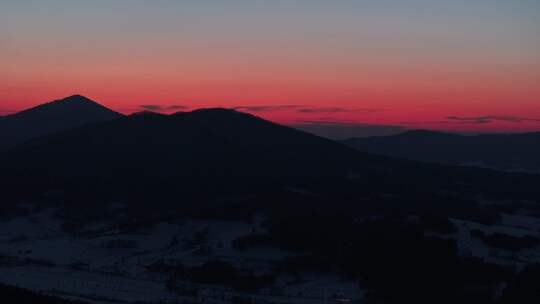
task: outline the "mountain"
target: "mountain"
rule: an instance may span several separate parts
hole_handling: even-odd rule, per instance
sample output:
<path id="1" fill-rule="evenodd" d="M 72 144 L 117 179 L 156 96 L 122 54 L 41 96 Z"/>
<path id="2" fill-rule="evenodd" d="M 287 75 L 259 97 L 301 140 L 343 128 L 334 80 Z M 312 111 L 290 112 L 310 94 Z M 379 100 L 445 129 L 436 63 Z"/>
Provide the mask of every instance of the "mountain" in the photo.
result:
<path id="1" fill-rule="evenodd" d="M 534 133 L 510 134 L 489 134 L 470 136 L 428 131 L 410 131 L 398 135 L 362 138 L 354 138 L 343 141 L 344 144 L 362 151 L 384 155 L 420 161 L 433 162 L 454 165 L 463 165 L 489 168 L 506 171 L 540 173 L 540 132 Z"/>
<path id="2" fill-rule="evenodd" d="M 8 148 L 31 139 L 41 136 L 83 125 L 89 123 L 93 123 L 116 119 L 122 115 L 109 109 L 85 97 L 78 95 L 74 95 L 63 99 L 57 100 L 7 116 L 0 118 L 0 148 Z"/>
<path id="3" fill-rule="evenodd" d="M 107 122 L 83 126 L 40 138 L 14 148 L 6 157 L 14 164 L 20 159 L 26 167 L 45 168 L 51 172 L 70 175 L 114 175 L 132 171 L 157 176 L 336 176 L 345 176 L 361 162 L 362 168 L 373 167 L 381 157 L 366 155 L 358 157 L 361 153 L 335 142 L 267 121 L 251 115 L 231 110 L 218 108 L 181 112 L 170 115 L 143 112 Z"/>
<path id="4" fill-rule="evenodd" d="M 35 138 L 0 152 L 1 218 L 2 244 L 2 263 L 17 266 L 18 278 L 2 277 L 11 283 L 21 285 L 37 273 L 52 273 L 44 279 L 53 281 L 62 276 L 51 293 L 80 298 L 106 298 L 112 301 L 130 301 L 140 295 L 124 292 L 117 298 L 109 298 L 111 279 L 127 286 L 150 275 L 164 279 L 150 283 L 171 293 L 155 292 L 156 298 L 193 295 L 196 302 L 200 293 L 184 292 L 184 284 L 208 289 L 225 288 L 250 303 L 259 299 L 243 298 L 247 292 L 254 296 L 259 288 L 272 288 L 293 272 L 297 275 L 324 274 L 322 284 L 336 284 L 328 278 L 348 276 L 345 289 L 349 290 L 352 282 L 370 293 L 374 300 L 434 304 L 443 294 L 447 303 L 488 302 L 504 283 L 518 281 L 521 273 L 514 275 L 508 265 L 518 260 L 525 266 L 536 262 L 538 221 L 533 218 L 540 213 L 540 175 L 503 172 L 479 168 L 453 166 L 393 158 L 359 151 L 345 145 L 234 110 L 215 108 L 167 115 L 145 112 L 70 128 Z M 89 273 L 98 272 L 100 288 L 62 290 L 66 274 L 84 286 Z M 25 297 L 34 302 L 46 301 L 24 291 L 0 286 L 0 297 L 8 299 Z M 537 276 L 531 276 L 516 293 L 534 291 Z M 186 257 L 197 260 L 197 265 L 182 264 Z M 450 134 L 441 136 L 446 143 L 456 137 Z M 499 260 L 502 267 L 485 261 Z M 104 270 L 114 270 L 110 277 Z"/>
<path id="5" fill-rule="evenodd" d="M 198 110 L 167 115 L 155 113 L 139 113 L 104 122 L 85 125 L 35 139 L 0 153 L 0 182 L 25 194 L 29 189 L 72 188 L 105 188 L 108 194 L 121 188 L 130 193 L 135 192 L 150 195 L 181 189 L 192 190 L 193 195 L 200 196 L 217 187 L 223 189 L 241 188 L 246 192 L 252 187 L 286 187 L 300 184 L 314 191 L 333 191 L 338 195 L 351 195 L 359 191 L 378 193 L 426 193 L 454 193 L 461 196 L 467 193 L 493 194 L 499 198 L 510 197 L 536 200 L 540 198 L 540 191 L 534 186 L 540 182 L 538 178 L 520 174 L 510 174 L 481 169 L 454 167 L 397 159 L 361 152 L 336 142 L 264 120 L 253 115 L 227 109 L 216 108 Z M 166 199 L 176 196 L 169 193 Z"/>

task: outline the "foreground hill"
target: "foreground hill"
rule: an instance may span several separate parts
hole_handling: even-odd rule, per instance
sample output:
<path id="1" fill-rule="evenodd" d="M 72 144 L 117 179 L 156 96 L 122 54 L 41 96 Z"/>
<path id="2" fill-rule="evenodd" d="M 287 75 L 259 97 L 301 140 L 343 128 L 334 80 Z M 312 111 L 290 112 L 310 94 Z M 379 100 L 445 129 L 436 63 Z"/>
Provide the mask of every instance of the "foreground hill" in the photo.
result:
<path id="1" fill-rule="evenodd" d="M 100 122 L 114 119 L 120 117 L 121 115 L 85 97 L 79 95 L 75 95 L 66 98 L 54 101 L 7 116 L 0 117 L 0 148 L 7 148 L 37 137 L 68 129 L 90 123 Z"/>
<path id="2" fill-rule="evenodd" d="M 540 133 L 506 134 L 490 134 L 471 136 L 466 136 L 454 134 L 426 131 L 410 131 L 401 134 L 389 136 L 362 138 L 351 138 L 342 142 L 347 145 L 366 152 L 421 161 L 434 162 L 455 165 L 466 165 L 490 168 L 506 171 L 540 173 Z"/>

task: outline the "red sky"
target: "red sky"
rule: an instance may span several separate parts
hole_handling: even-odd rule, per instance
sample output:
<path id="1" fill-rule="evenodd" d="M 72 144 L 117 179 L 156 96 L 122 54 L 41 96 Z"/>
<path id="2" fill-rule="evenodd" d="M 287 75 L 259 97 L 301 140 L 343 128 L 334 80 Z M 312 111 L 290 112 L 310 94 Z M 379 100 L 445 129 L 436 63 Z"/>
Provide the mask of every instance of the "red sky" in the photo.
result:
<path id="1" fill-rule="evenodd" d="M 79 76 L 74 72 L 64 78 L 45 77 L 42 83 L 29 85 L 22 81 L 20 85 L 11 85 L 0 93 L 1 109 L 5 114 L 76 93 L 87 96 L 111 108 L 124 113 L 129 113 L 146 109 L 168 112 L 204 107 L 223 106 L 249 112 L 281 123 L 326 122 L 397 125 L 415 129 L 422 128 L 457 131 L 529 131 L 540 130 L 540 90 L 532 73 L 509 73 L 505 75 L 491 74 L 482 78 L 479 74 L 463 77 L 457 71 L 453 78 L 437 77 L 433 73 L 417 74 L 413 77 L 372 72 L 352 78 L 358 79 L 363 76 L 364 80 L 348 80 L 341 83 L 316 82 L 305 84 L 300 81 L 287 80 L 282 83 L 262 84 L 228 83 L 224 81 L 211 82 L 200 79 L 200 84 L 195 84 L 193 80 L 172 76 L 160 81 L 144 77 L 120 77 L 102 76 L 98 73 Z"/>
<path id="2" fill-rule="evenodd" d="M 330 4 L 324 1 L 306 1 L 244 2 L 236 0 L 211 5 L 200 1 L 158 1 L 158 5 L 143 1 L 132 1 L 129 6 L 113 1 L 79 2 L 61 0 L 51 3 L 16 1 L 6 4 L 0 12 L 0 116 L 45 102 L 75 94 L 85 95 L 113 109 L 126 113 L 143 110 L 143 106 L 166 111 L 216 106 L 235 107 L 279 122 L 293 124 L 311 122 L 388 125 L 456 131 L 540 131 L 540 5 L 534 1 L 515 2 L 478 0 L 434 1 L 412 0 L 407 5 L 368 1 L 346 1 Z"/>

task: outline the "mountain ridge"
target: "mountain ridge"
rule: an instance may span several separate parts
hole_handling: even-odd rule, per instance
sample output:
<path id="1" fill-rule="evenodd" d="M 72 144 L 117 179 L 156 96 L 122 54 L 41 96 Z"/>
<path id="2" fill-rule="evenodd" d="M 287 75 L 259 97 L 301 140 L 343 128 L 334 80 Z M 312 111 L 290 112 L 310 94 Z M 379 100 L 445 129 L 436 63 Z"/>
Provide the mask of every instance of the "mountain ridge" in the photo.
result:
<path id="1" fill-rule="evenodd" d="M 395 135 L 348 139 L 341 142 L 358 150 L 393 157 L 452 165 L 465 165 L 482 167 L 505 171 L 540 173 L 540 161 L 538 157 L 540 153 L 540 132 L 512 133 L 499 133 L 472 135 L 465 135 L 423 130 L 414 130 Z"/>
<path id="2" fill-rule="evenodd" d="M 210 108 L 167 115 L 149 113 L 127 116 L 98 124 L 84 125 L 33 140 L 14 148 L 8 155 L 17 159 L 26 155 L 25 165 L 34 164 L 39 167 L 48 164 L 55 164 L 54 168 L 80 168 L 75 159 L 71 159 L 71 155 L 77 155 L 91 162 L 93 168 L 85 168 L 93 171 L 103 163 L 110 164 L 100 169 L 105 170 L 109 167 L 136 168 L 144 168 L 150 171 L 172 174 L 176 172 L 186 172 L 200 169 L 207 173 L 213 170 L 224 170 L 232 174 L 267 175 L 271 170 L 276 175 L 294 172 L 299 175 L 310 175 L 307 171 L 319 171 L 335 174 L 345 175 L 343 160 L 331 160 L 324 153 L 336 151 L 352 160 L 359 152 L 333 141 L 265 120 L 252 115 L 225 108 Z M 256 163 L 265 168 L 258 174 Z M 70 166 L 64 163 L 74 161 Z M 274 164 L 269 166 L 265 161 Z"/>
<path id="3" fill-rule="evenodd" d="M 86 124 L 116 119 L 124 115 L 109 109 L 90 99 L 80 95 L 73 95 L 68 97 L 49 102 L 5 116 L 0 121 L 0 148 L 9 148 L 34 138 L 41 136 L 50 134 Z"/>

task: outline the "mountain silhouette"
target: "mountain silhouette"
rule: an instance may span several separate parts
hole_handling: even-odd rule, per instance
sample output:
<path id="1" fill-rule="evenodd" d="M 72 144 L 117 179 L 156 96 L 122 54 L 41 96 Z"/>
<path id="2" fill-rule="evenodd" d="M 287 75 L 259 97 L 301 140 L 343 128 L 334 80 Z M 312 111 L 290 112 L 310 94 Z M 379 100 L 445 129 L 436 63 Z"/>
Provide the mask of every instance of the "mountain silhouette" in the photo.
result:
<path id="1" fill-rule="evenodd" d="M 375 168 L 380 157 L 361 153 L 336 142 L 264 120 L 255 116 L 227 109 L 215 108 L 183 112 L 167 115 L 149 112 L 144 112 L 97 124 L 86 125 L 36 139 L 12 149 L 5 157 L 13 164 L 22 163 L 24 167 L 39 168 L 60 174 L 75 175 L 114 175 L 134 172 L 155 176 L 345 176 L 355 168 L 365 170 L 369 167 Z"/>
<path id="2" fill-rule="evenodd" d="M 44 104 L 10 115 L 0 118 L 0 148 L 8 148 L 31 139 L 41 136 L 64 130 L 90 123 L 100 122 L 114 119 L 120 117 L 121 115 L 85 97 L 78 95 L 74 95 L 69 97 Z"/>
<path id="3" fill-rule="evenodd" d="M 433 162 L 454 165 L 464 165 L 484 167 L 507 171 L 519 171 L 535 173 L 540 173 L 540 133 L 504 134 L 487 134 L 471 136 L 429 131 L 411 131 L 396 135 L 388 136 L 361 138 L 351 138 L 342 142 L 361 151 L 420 161 Z"/>
<path id="4" fill-rule="evenodd" d="M 279 184 L 285 186 L 295 183 L 309 183 L 320 189 L 343 189 L 344 193 L 353 193 L 357 187 L 385 193 L 405 191 L 423 193 L 494 193 L 501 197 L 536 199 L 540 197 L 540 192 L 537 188 L 538 178 L 534 176 L 504 173 L 488 170 L 423 163 L 362 152 L 337 142 L 268 121 L 252 115 L 229 109 L 213 108 L 176 113 L 168 115 L 150 112 L 142 112 L 127 116 L 112 115 L 104 121 L 75 127 L 38 137 L 0 153 L 0 182 L 12 188 L 27 192 L 29 188 L 47 190 L 55 185 L 63 188 L 87 187 L 91 182 L 109 190 L 123 186 L 129 193 L 137 187 L 146 194 L 153 193 L 149 185 L 156 187 L 193 188 L 205 192 L 199 187 L 238 187 L 248 182 L 267 186 Z"/>

